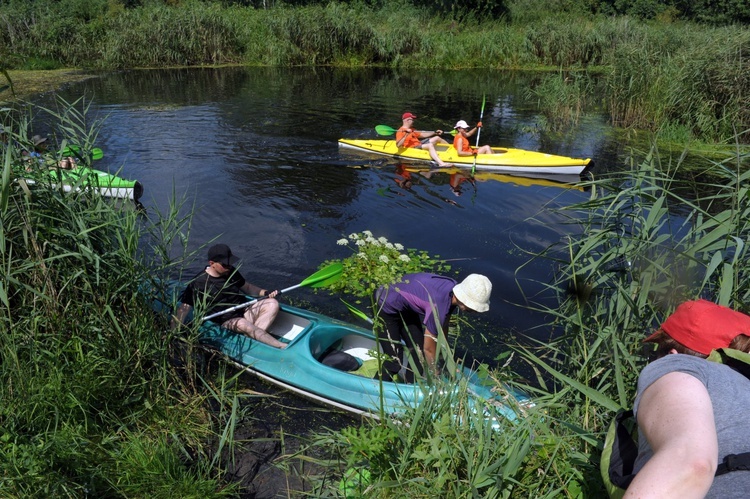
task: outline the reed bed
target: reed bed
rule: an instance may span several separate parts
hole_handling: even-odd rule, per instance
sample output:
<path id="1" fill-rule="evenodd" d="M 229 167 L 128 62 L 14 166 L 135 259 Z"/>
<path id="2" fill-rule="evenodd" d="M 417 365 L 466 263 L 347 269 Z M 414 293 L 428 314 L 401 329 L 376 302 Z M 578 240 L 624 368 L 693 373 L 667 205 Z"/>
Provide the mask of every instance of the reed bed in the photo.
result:
<path id="1" fill-rule="evenodd" d="M 0 486 L 5 497 L 217 497 L 231 495 L 237 487 L 223 483 L 224 449 L 232 444 L 230 430 L 245 413 L 238 406 L 234 382 L 219 373 L 204 385 L 189 352 L 195 340 L 169 331 L 164 317 L 155 315 L 143 287 L 155 270 L 168 269 L 169 260 L 158 268 L 144 267 L 143 215 L 133 209 L 124 209 L 91 192 L 65 193 L 51 185 L 28 186 L 19 179 L 27 165 L 20 157 L 32 125 L 54 124 L 57 136 L 81 145 L 92 143 L 96 133 L 85 120 L 85 105 L 61 103 L 59 109 L 3 108 L 3 124 L 12 131 L 1 153 L 2 179 L 0 186 L 0 264 L 4 270 L 0 288 L 0 361 L 2 376 L 0 392 Z M 175 239 L 182 229 L 175 214 L 168 219 L 162 217 L 151 234 L 162 237 L 151 242 Z M 212 399 L 219 411 L 207 411 L 207 399 Z M 167 255 L 165 250 L 150 249 L 156 255 Z"/>
<path id="2" fill-rule="evenodd" d="M 589 105 L 607 108 L 613 125 L 660 132 L 666 137 L 683 142 L 695 139 L 710 142 L 729 142 L 737 131 L 750 128 L 750 112 L 745 102 L 750 92 L 750 31 L 741 27 L 709 27 L 686 23 L 648 23 L 625 17 L 600 17 L 562 11 L 551 17 L 521 15 L 517 4 L 509 5 L 511 17 L 491 18 L 452 9 L 436 10 L 401 2 L 372 5 L 333 2 L 303 6 L 277 6 L 262 9 L 197 1 L 184 2 L 177 7 L 155 2 L 127 9 L 115 1 L 91 0 L 86 2 L 45 4 L 13 2 L 0 6 L 0 56 L 4 62 L 0 69 L 75 66 L 103 69 L 238 64 L 277 66 L 303 66 L 326 65 L 350 67 L 379 65 L 392 68 L 457 69 L 540 69 L 585 72 L 604 81 L 595 93 L 590 85 L 581 92 L 580 79 L 569 79 L 570 88 L 550 81 L 532 90 L 547 104 L 564 94 L 566 105 L 545 107 L 547 122 L 555 124 L 567 118 L 572 125 L 579 109 Z M 576 94 L 579 102 L 569 101 Z"/>

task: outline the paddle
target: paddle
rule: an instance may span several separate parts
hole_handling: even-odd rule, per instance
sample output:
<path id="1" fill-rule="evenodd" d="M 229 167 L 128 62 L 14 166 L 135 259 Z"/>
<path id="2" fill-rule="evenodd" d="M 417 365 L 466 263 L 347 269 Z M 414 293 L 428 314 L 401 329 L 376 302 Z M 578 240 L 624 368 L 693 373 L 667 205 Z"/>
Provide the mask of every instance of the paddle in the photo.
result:
<path id="1" fill-rule="evenodd" d="M 81 148 L 78 146 L 73 145 L 65 147 L 62 151 L 62 156 L 75 156 L 81 159 Z M 92 160 L 98 160 L 103 158 L 103 153 L 102 149 L 98 148 L 93 148 L 91 151 L 91 156 Z"/>
<path id="2" fill-rule="evenodd" d="M 315 288 L 329 285 L 338 280 L 343 269 L 342 264 L 337 262 L 329 265 L 311 275 L 298 284 L 281 290 L 278 294 L 282 294 L 297 288 L 305 286 L 310 286 Z M 234 306 L 222 311 L 211 314 L 203 318 L 202 322 L 245 307 L 259 300 L 267 298 L 265 297 L 253 299 L 241 304 Z"/>
<path id="3" fill-rule="evenodd" d="M 485 106 L 486 100 L 486 94 L 483 94 L 483 99 L 480 114 L 480 119 L 479 121 L 481 122 L 483 118 L 483 114 Z M 477 148 L 479 148 L 479 140 L 481 132 L 481 126 L 477 131 L 476 149 Z M 477 157 L 475 154 L 472 169 L 472 176 L 474 175 L 476 168 Z"/>
<path id="4" fill-rule="evenodd" d="M 373 320 L 363 312 L 353 306 L 341 298 L 340 299 L 341 301 L 349 310 L 351 312 L 356 316 L 370 323 L 371 324 L 373 324 Z"/>
<path id="5" fill-rule="evenodd" d="M 380 135 L 387 136 L 392 135 L 398 130 L 386 125 L 377 125 L 375 128 L 376 132 Z M 448 132 L 444 132 L 444 134 L 447 133 L 451 135 L 456 135 L 456 131 L 455 129 Z"/>

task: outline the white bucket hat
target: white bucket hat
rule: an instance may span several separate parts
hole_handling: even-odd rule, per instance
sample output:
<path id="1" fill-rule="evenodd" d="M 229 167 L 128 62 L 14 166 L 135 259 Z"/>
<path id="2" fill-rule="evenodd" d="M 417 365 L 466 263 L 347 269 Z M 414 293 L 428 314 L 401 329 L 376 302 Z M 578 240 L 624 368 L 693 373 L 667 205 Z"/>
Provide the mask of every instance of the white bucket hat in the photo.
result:
<path id="1" fill-rule="evenodd" d="M 477 312 L 486 312 L 489 308 L 489 302 L 492 289 L 492 283 L 487 277 L 479 274 L 470 274 L 460 283 L 454 286 L 453 291 L 454 296 L 462 303 L 471 309 Z"/>
<path id="2" fill-rule="evenodd" d="M 462 120 L 459 120 L 454 127 L 454 129 L 463 128 L 469 128 L 469 126 L 466 121 Z"/>

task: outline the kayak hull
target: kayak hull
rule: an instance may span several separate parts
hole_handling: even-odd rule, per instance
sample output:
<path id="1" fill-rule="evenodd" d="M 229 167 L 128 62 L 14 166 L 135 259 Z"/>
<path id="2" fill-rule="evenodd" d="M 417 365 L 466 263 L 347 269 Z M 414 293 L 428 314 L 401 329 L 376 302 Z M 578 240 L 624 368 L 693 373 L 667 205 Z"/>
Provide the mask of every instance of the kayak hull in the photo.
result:
<path id="1" fill-rule="evenodd" d="M 337 408 L 353 414 L 378 418 L 382 415 L 397 415 L 416 405 L 425 397 L 434 395 L 431 388 L 422 384 L 408 384 L 379 379 L 377 372 L 377 341 L 373 331 L 282 303 L 281 310 L 268 332 L 281 341 L 288 344 L 287 348 L 279 349 L 225 329 L 208 320 L 200 326 L 200 342 L 206 347 L 219 352 L 234 364 L 264 380 L 324 405 Z M 465 383 L 471 393 L 474 406 L 494 420 L 501 418 L 516 420 L 519 405 L 533 406 L 525 395 L 505 387 L 497 387 L 495 382 L 484 382 L 476 372 L 463 366 L 450 386 L 458 386 L 459 382 Z M 340 350 L 357 359 L 360 367 L 353 371 L 344 371 L 324 364 L 322 360 L 334 350 Z M 167 299 L 155 300 L 153 308 L 163 311 L 169 310 L 181 285 L 173 284 L 165 291 Z"/>
<path id="2" fill-rule="evenodd" d="M 453 146 L 449 144 L 437 144 L 436 150 L 440 158 L 447 163 L 452 163 L 455 167 L 474 168 L 478 171 L 486 170 L 521 174 L 553 174 L 576 175 L 581 174 L 590 164 L 591 160 L 566 157 L 514 148 L 492 147 L 497 154 L 476 155 L 476 167 L 474 156 L 459 156 Z M 417 148 L 397 148 L 395 140 L 339 139 L 338 143 L 340 148 L 366 153 L 388 156 L 405 160 L 431 162 L 429 151 Z"/>
<path id="3" fill-rule="evenodd" d="M 61 189 L 65 192 L 75 192 L 89 190 L 93 190 L 106 197 L 121 199 L 130 199 L 137 203 L 143 194 L 144 190 L 143 186 L 139 181 L 125 179 L 105 172 L 85 167 L 79 167 L 72 170 L 50 169 L 47 178 L 28 177 L 24 179 L 28 185 L 33 185 L 41 182 L 57 189 Z"/>
<path id="4" fill-rule="evenodd" d="M 402 413 L 409 407 L 414 407 L 425 397 L 430 395 L 429 389 L 423 386 L 382 380 L 372 372 L 364 372 L 378 364 L 374 354 L 377 349 L 375 336 L 371 331 L 305 310 L 282 304 L 280 313 L 268 332 L 288 344 L 287 349 L 278 349 L 225 329 L 209 322 L 202 327 L 201 342 L 219 351 L 239 366 L 265 380 L 317 402 L 355 414 L 376 417 L 381 413 L 391 415 Z M 498 397 L 491 387 L 483 384 L 475 373 L 464 367 L 458 378 L 464 379 L 477 401 L 507 400 L 508 392 Z M 358 359 L 362 367 L 352 372 L 344 371 L 322 364 L 323 357 L 332 350 L 340 350 Z M 510 406 L 492 403 L 493 414 L 513 420 L 517 415 Z M 522 394 L 513 393 L 516 400 L 526 400 Z"/>

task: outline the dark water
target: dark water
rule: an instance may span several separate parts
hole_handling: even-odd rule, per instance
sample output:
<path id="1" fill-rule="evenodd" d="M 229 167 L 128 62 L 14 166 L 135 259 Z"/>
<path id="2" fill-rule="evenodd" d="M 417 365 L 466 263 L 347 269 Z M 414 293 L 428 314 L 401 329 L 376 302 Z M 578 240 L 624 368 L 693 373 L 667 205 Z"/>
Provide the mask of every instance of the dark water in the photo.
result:
<path id="1" fill-rule="evenodd" d="M 503 339 L 510 331 L 545 339 L 550 331 L 539 327 L 545 318 L 524 306 L 537 303 L 554 305 L 555 299 L 543 286 L 552 280 L 553 265 L 543 260 L 530 263 L 531 257 L 575 230 L 551 209 L 584 200 L 588 194 L 569 185 L 545 181 L 533 182 L 500 175 L 461 183 L 462 195 L 455 195 L 448 173 L 411 174 L 412 189 L 401 188 L 396 180 L 404 180 L 393 160 L 339 152 L 336 139 L 375 137 L 374 125 L 400 126 L 400 115 L 407 110 L 417 114 L 419 129 L 450 129 L 458 119 L 477 122 L 483 94 L 488 95 L 480 142 L 579 157 L 591 157 L 595 163 L 594 172 L 621 169 L 617 144 L 612 141 L 604 116 L 590 115 L 581 126 L 558 135 L 542 133 L 537 129 L 538 108 L 524 92 L 535 76 L 496 72 L 423 72 L 395 73 L 384 70 L 230 68 L 224 69 L 133 71 L 108 75 L 69 87 L 62 94 L 69 100 L 85 95 L 97 117 L 107 117 L 97 143 L 106 154 L 97 166 L 141 181 L 146 188 L 142 201 L 149 213 L 166 212 L 173 194 L 186 200 L 186 210 L 196 206 L 188 243 L 194 249 L 216 237 L 244 258 L 243 272 L 249 280 L 265 287 L 285 288 L 312 274 L 323 260 L 351 254 L 335 242 L 345 234 L 367 230 L 408 247 L 422 249 L 451 261 L 462 277 L 473 272 L 486 274 L 494 284 L 490 311 L 482 316 L 481 330 L 464 344 L 471 354 L 488 361 L 503 351 Z M 330 314 L 355 321 L 337 299 L 301 290 L 295 296 L 318 304 Z M 197 270 L 204 261 L 191 262 Z"/>

